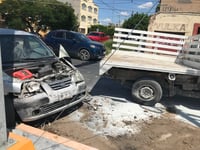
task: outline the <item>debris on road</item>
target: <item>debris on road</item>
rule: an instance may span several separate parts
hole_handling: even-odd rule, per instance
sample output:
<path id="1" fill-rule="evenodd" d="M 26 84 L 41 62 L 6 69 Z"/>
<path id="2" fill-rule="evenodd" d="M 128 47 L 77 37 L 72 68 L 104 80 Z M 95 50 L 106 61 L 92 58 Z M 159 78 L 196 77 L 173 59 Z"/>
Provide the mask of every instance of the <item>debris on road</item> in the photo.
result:
<path id="1" fill-rule="evenodd" d="M 137 104 L 126 101 L 124 103 L 117 101 L 113 101 L 111 98 L 97 96 L 92 98 L 92 100 L 87 102 L 85 106 L 88 111 L 85 110 L 84 113 L 78 110 L 69 116 L 73 120 L 77 120 L 77 116 L 82 116 L 82 118 L 79 118 L 82 123 L 89 129 L 97 133 L 105 136 L 109 136 L 113 137 L 125 135 L 131 136 L 131 135 L 140 131 L 140 127 L 136 125 L 138 124 L 142 121 L 147 121 L 153 118 L 159 117 L 163 112 L 163 111 L 160 106 L 150 107 L 145 106 L 141 106 Z"/>

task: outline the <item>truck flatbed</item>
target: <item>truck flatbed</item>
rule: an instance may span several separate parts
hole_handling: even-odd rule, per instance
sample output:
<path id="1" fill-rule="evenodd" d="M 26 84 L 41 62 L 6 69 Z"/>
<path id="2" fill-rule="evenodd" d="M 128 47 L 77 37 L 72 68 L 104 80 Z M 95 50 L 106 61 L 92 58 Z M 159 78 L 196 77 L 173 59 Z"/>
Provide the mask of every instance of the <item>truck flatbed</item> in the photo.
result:
<path id="1" fill-rule="evenodd" d="M 135 70 L 144 70 L 149 71 L 162 72 L 176 74 L 185 74 L 189 75 L 200 76 L 200 54 L 199 50 L 200 46 L 200 34 L 192 37 L 188 37 L 180 35 L 176 35 L 163 33 L 145 31 L 119 28 L 115 28 L 115 33 L 113 37 L 113 43 L 112 47 L 113 49 L 111 53 L 103 59 L 100 63 L 100 76 L 114 67 L 117 68 L 123 68 Z"/>
<path id="2" fill-rule="evenodd" d="M 115 68 L 113 67 L 119 68 L 134 69 L 139 70 L 154 71 L 159 72 L 163 72 L 175 74 L 184 74 L 191 75 L 200 76 L 200 71 L 197 69 L 192 68 L 184 65 L 178 64 L 179 59 L 178 61 L 177 57 L 172 56 L 152 54 L 144 53 L 140 53 L 132 51 L 123 51 L 118 50 L 114 51 L 109 55 L 102 60 L 100 64 L 100 75 L 104 74 L 107 71 L 111 68 Z M 177 60 L 177 64 L 176 62 Z"/>

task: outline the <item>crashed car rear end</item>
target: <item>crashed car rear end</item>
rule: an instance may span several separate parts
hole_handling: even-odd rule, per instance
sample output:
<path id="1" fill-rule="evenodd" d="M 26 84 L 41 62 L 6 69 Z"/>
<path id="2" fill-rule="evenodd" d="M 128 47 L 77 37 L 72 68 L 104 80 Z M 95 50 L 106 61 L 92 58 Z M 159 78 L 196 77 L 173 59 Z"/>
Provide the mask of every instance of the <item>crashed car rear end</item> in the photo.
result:
<path id="1" fill-rule="evenodd" d="M 5 103 L 7 107 L 7 118 L 9 117 L 11 119 L 13 115 L 12 112 L 16 112 L 19 116 L 21 120 L 25 122 L 34 121 L 43 118 L 61 111 L 73 106 L 81 102 L 85 99 L 86 95 L 86 87 L 84 79 L 80 72 L 70 63 L 64 59 L 56 57 L 54 53 L 35 35 L 26 32 L 7 29 L 0 29 L 0 33 L 1 51 L 2 58 L 3 76 L 4 85 Z M 7 119 L 8 124 L 13 121 L 8 119 Z M 10 108 L 15 109 L 11 112 Z"/>

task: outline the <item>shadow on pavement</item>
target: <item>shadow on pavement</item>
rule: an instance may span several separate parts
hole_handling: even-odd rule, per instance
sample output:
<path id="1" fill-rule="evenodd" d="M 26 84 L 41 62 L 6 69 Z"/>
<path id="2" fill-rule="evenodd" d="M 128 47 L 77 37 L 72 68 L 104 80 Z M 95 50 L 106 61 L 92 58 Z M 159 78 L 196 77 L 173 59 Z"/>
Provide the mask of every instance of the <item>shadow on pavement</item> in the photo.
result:
<path id="1" fill-rule="evenodd" d="M 198 127 L 200 127 L 200 100 L 198 99 L 185 97 L 179 96 L 174 96 L 176 97 L 168 98 L 164 98 L 161 102 L 166 108 L 166 109 L 168 112 L 176 114 L 180 118 L 181 118 L 186 121 Z"/>
<path id="2" fill-rule="evenodd" d="M 179 96 L 174 96 L 176 97 L 164 97 L 161 101 L 160 103 L 164 106 L 164 111 L 163 108 L 156 107 L 152 107 L 152 110 L 150 107 L 146 107 L 141 105 L 141 107 L 145 109 L 150 109 L 147 111 L 155 111 L 155 108 L 157 113 L 162 113 L 165 111 L 175 114 L 179 117 L 188 122 L 198 127 L 200 127 L 200 100 L 198 99 L 191 98 Z M 108 79 L 110 78 L 101 77 L 92 89 L 90 94 L 93 96 L 99 96 L 104 95 L 102 96 L 108 97 L 115 101 L 124 102 L 133 102 L 131 94 L 131 90 L 124 87 L 118 82 L 116 80 Z"/>
<path id="3" fill-rule="evenodd" d="M 85 66 L 91 65 L 96 63 L 99 61 L 92 60 L 88 61 L 84 61 L 73 59 L 72 58 L 72 63 L 75 67 L 79 68 Z"/>
<path id="4" fill-rule="evenodd" d="M 101 77 L 96 83 L 91 90 L 90 94 L 93 96 L 102 95 L 110 97 L 112 97 L 113 100 L 115 98 L 120 100 L 121 99 L 125 99 L 129 101 L 131 101 L 131 93 L 130 89 L 126 88 L 119 83 L 118 81 L 110 79 L 111 78 Z"/>

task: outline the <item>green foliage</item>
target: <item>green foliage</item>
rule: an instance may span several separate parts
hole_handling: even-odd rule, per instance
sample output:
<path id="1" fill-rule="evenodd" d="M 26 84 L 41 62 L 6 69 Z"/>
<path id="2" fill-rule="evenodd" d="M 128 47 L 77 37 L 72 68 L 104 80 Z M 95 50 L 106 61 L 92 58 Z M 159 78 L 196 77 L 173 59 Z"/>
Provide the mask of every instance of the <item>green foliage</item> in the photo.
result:
<path id="1" fill-rule="evenodd" d="M 143 14 L 136 13 L 127 20 L 125 20 L 122 26 L 124 28 L 132 29 L 143 30 L 147 30 L 148 28 L 149 21 L 150 17 L 148 15 L 141 13 Z"/>
<path id="2" fill-rule="evenodd" d="M 156 8 L 156 12 L 159 12 L 160 10 L 160 6 L 161 0 L 159 2 L 159 3 Z"/>
<path id="3" fill-rule="evenodd" d="M 25 29 L 26 27 L 26 26 L 22 21 L 20 18 L 16 18 L 12 19 L 11 21 L 9 21 L 7 25 L 11 28 L 21 29 Z"/>
<path id="4" fill-rule="evenodd" d="M 106 33 L 108 33 L 106 34 L 110 36 L 111 39 L 113 37 L 114 33 L 114 28 L 115 30 L 114 26 L 108 26 L 107 29 Z"/>
<path id="5" fill-rule="evenodd" d="M 113 43 L 112 39 L 109 40 L 104 42 L 104 43 L 106 50 L 106 54 L 109 54 L 110 53 L 112 49 L 112 45 Z"/>
<path id="6" fill-rule="evenodd" d="M 61 29 L 59 28 L 70 30 L 76 30 L 78 26 L 77 18 L 74 13 L 74 11 L 72 7 L 66 3 L 67 4 L 64 4 L 55 0 L 30 0 L 32 1 L 24 0 L 5 0 L 7 1 L 3 1 L 0 5 L 0 12 L 4 19 L 5 19 L 5 23 L 8 28 L 23 29 L 28 28 L 32 31 L 34 30 L 38 31 L 43 26 L 47 26 L 51 28 L 52 29 Z"/>
<path id="7" fill-rule="evenodd" d="M 92 25 L 89 29 L 88 31 L 90 32 L 93 31 L 99 31 L 103 32 L 108 35 L 112 37 L 114 33 L 114 26 L 110 26 L 96 25 Z"/>

